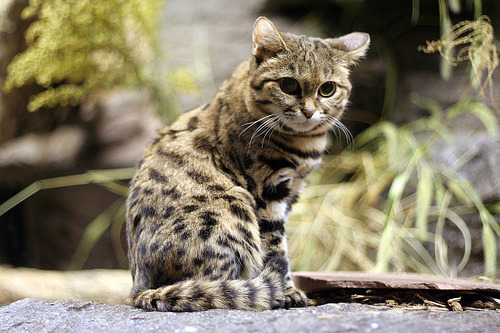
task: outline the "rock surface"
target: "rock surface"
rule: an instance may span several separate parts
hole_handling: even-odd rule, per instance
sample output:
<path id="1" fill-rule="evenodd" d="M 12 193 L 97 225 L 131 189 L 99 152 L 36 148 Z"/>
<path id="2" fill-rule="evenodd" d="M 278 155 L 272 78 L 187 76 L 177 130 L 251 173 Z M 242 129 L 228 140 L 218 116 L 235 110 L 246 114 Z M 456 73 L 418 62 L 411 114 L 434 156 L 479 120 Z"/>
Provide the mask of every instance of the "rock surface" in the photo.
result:
<path id="1" fill-rule="evenodd" d="M 281 310 L 273 310 L 258 312 L 231 310 L 213 310 L 191 313 L 172 313 L 148 312 L 123 305 L 113 306 L 90 302 L 66 300 L 51 302 L 34 299 L 25 299 L 0 308 L 0 331 L 19 332 L 87 332 L 91 331 L 124 332 L 166 331 L 171 332 L 345 332 L 475 332 L 498 332 L 500 328 L 500 317 L 496 311 L 465 312 L 439 312 L 390 310 L 389 308 L 339 303 L 301 309 Z"/>

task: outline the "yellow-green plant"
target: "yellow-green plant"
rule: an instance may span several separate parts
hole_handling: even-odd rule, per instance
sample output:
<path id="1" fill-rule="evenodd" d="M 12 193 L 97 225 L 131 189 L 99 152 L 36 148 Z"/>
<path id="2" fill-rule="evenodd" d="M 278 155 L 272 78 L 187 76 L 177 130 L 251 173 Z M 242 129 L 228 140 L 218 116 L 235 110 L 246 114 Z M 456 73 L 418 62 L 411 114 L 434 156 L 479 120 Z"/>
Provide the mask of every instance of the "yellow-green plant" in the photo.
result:
<path id="1" fill-rule="evenodd" d="M 149 88 L 153 99 L 163 110 L 167 109 L 166 98 L 157 78 L 152 76 L 152 59 L 160 54 L 157 38 L 161 9 L 165 0 L 108 0 L 104 1 L 82 0 L 29 0 L 29 6 L 22 11 L 23 18 L 35 18 L 26 33 L 27 49 L 13 59 L 8 68 L 8 75 L 4 84 L 5 91 L 34 82 L 45 88 L 43 92 L 31 97 L 28 107 L 29 111 L 35 111 L 43 107 L 53 107 L 57 105 L 76 105 L 91 94 L 119 86 L 128 86 L 132 85 Z"/>

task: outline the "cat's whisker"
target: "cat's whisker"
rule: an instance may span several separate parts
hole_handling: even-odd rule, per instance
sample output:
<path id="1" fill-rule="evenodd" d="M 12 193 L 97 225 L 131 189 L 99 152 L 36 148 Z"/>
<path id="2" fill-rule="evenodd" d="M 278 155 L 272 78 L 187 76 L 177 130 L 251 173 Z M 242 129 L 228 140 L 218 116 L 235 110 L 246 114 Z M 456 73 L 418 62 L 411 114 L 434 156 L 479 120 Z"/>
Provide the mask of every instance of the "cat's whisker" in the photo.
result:
<path id="1" fill-rule="evenodd" d="M 251 122 L 246 123 L 241 125 L 241 127 L 246 126 L 239 134 L 238 138 L 240 138 L 242 134 L 257 123 L 261 122 L 262 121 L 267 118 L 274 116 L 272 113 L 261 118 Z"/>
<path id="2" fill-rule="evenodd" d="M 254 132 L 252 136 L 252 138 L 261 134 L 266 128 L 269 123 L 273 121 L 274 118 L 269 118 L 271 119 L 268 119 L 264 122 L 258 126 L 258 127 Z"/>
<path id="3" fill-rule="evenodd" d="M 283 130 L 284 122 L 281 118 L 282 117 L 278 117 L 277 121 L 278 119 L 277 123 L 281 130 L 282 128 Z"/>
<path id="4" fill-rule="evenodd" d="M 248 126 L 247 125 L 251 126 L 261 121 L 262 121 L 267 118 L 272 117 L 275 115 L 273 114 L 269 114 L 267 115 L 262 117 L 254 121 L 249 122 L 241 125 L 242 126 L 247 126 L 248 129 Z"/>
<path id="5" fill-rule="evenodd" d="M 266 120 L 264 123 L 260 124 L 258 128 L 255 130 L 250 139 L 248 147 L 250 148 L 250 147 L 253 143 L 256 137 L 263 133 L 263 132 L 267 130 L 268 124 L 274 121 L 274 119 L 278 116 L 274 115 L 272 116 L 275 116 L 271 118 Z"/>
<path id="6" fill-rule="evenodd" d="M 327 120 L 330 125 L 331 123 L 332 130 L 336 137 L 340 138 L 341 140 L 341 134 L 344 134 L 346 141 L 347 146 L 350 150 L 352 148 L 352 144 L 354 139 L 352 134 L 344 124 L 342 124 L 340 120 L 331 116 L 327 119 Z"/>
<path id="7" fill-rule="evenodd" d="M 266 135 L 267 137 L 268 135 L 269 141 L 271 137 L 273 132 L 276 130 L 279 125 L 279 123 L 275 121 L 275 123 L 274 121 L 265 133 L 264 133 L 261 146 L 263 149 L 265 141 L 266 139 Z M 280 117 L 275 117 L 277 118 L 273 118 L 273 120 L 275 120 Z"/>
<path id="8" fill-rule="evenodd" d="M 346 126 L 339 120 L 337 122 L 337 126 L 341 129 L 344 134 L 346 138 L 347 147 L 350 149 L 351 147 L 352 149 L 352 144 L 354 140 L 353 136 Z"/>
<path id="9" fill-rule="evenodd" d="M 260 124 L 256 130 L 253 133 L 250 139 L 250 144 L 252 144 L 256 136 L 259 136 L 261 133 L 262 132 L 266 130 L 267 126 L 267 125 L 270 121 L 270 119 L 269 119 L 264 122 L 265 123 Z"/>
<path id="10" fill-rule="evenodd" d="M 256 120 L 249 122 L 246 123 L 241 125 L 241 127 L 246 126 L 247 126 L 246 128 L 250 127 L 255 124 L 269 117 L 271 117 L 274 115 L 270 114 L 268 115 L 267 115 Z"/>
<path id="11" fill-rule="evenodd" d="M 278 118 L 277 116 L 270 119 L 269 120 L 266 125 L 266 128 L 262 130 L 260 134 L 264 134 L 263 137 L 264 139 L 266 135 L 275 125 L 276 127 L 276 119 Z"/>
<path id="12" fill-rule="evenodd" d="M 330 117 L 324 121 L 330 127 L 331 131 L 334 135 L 336 138 L 340 139 L 341 135 L 340 130 L 336 124 L 337 120 L 335 118 L 331 117 Z"/>

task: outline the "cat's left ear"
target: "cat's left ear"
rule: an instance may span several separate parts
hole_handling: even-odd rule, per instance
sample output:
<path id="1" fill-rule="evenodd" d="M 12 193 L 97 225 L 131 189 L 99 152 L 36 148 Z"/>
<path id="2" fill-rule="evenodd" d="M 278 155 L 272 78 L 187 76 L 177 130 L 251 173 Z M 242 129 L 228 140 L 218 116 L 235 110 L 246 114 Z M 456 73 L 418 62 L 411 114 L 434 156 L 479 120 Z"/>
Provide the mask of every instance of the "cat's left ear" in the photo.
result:
<path id="1" fill-rule="evenodd" d="M 270 20 L 265 17 L 259 17 L 255 22 L 254 26 L 253 35 L 253 48 L 252 53 L 259 62 L 267 58 L 275 56 L 278 53 L 286 49 L 286 45 L 274 25 Z"/>
<path id="2" fill-rule="evenodd" d="M 347 58 L 349 65 L 356 63 L 356 61 L 365 55 L 368 49 L 370 42 L 370 38 L 369 34 L 365 33 L 358 32 L 354 32 L 338 38 L 328 39 L 326 40 L 328 44 L 332 47 L 339 49 L 345 53 L 344 57 Z"/>

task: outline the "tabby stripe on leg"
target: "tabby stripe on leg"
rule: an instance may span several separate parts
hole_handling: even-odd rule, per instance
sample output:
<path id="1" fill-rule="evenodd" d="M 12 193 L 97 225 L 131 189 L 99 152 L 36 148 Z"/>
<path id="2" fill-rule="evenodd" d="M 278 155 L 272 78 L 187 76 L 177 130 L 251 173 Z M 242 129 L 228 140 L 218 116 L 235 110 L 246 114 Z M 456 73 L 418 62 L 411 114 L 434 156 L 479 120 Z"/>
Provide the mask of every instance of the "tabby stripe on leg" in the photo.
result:
<path id="1" fill-rule="evenodd" d="M 259 228 L 261 233 L 269 233 L 273 232 L 278 231 L 283 235 L 285 230 L 284 225 L 284 221 L 280 220 L 267 220 L 263 219 L 259 221 Z"/>
<path id="2" fill-rule="evenodd" d="M 290 195 L 290 188 L 287 186 L 288 182 L 282 182 L 275 186 L 266 185 L 263 187 L 262 194 L 262 198 L 266 201 L 268 202 L 273 201 L 280 201 L 286 198 Z"/>
<path id="3" fill-rule="evenodd" d="M 232 309 L 236 308 L 236 304 L 235 301 L 238 297 L 236 290 L 229 286 L 226 281 L 222 281 L 221 284 L 221 289 L 223 297 L 226 300 L 228 308 Z"/>
<path id="4" fill-rule="evenodd" d="M 265 276 L 263 280 L 269 291 L 269 300 L 271 304 L 274 300 L 276 296 L 276 288 L 269 277 L 267 276 Z"/>
<path id="5" fill-rule="evenodd" d="M 255 306 L 256 297 L 258 294 L 258 290 L 252 282 L 253 281 L 246 281 L 245 286 L 248 290 L 248 299 L 249 303 L 248 304 L 249 308 L 254 308 Z"/>
<path id="6" fill-rule="evenodd" d="M 245 221 L 250 222 L 251 220 L 250 216 L 247 210 L 244 208 L 240 206 L 235 204 L 231 204 L 230 207 L 230 209 L 231 213 L 240 219 L 241 219 Z"/>

